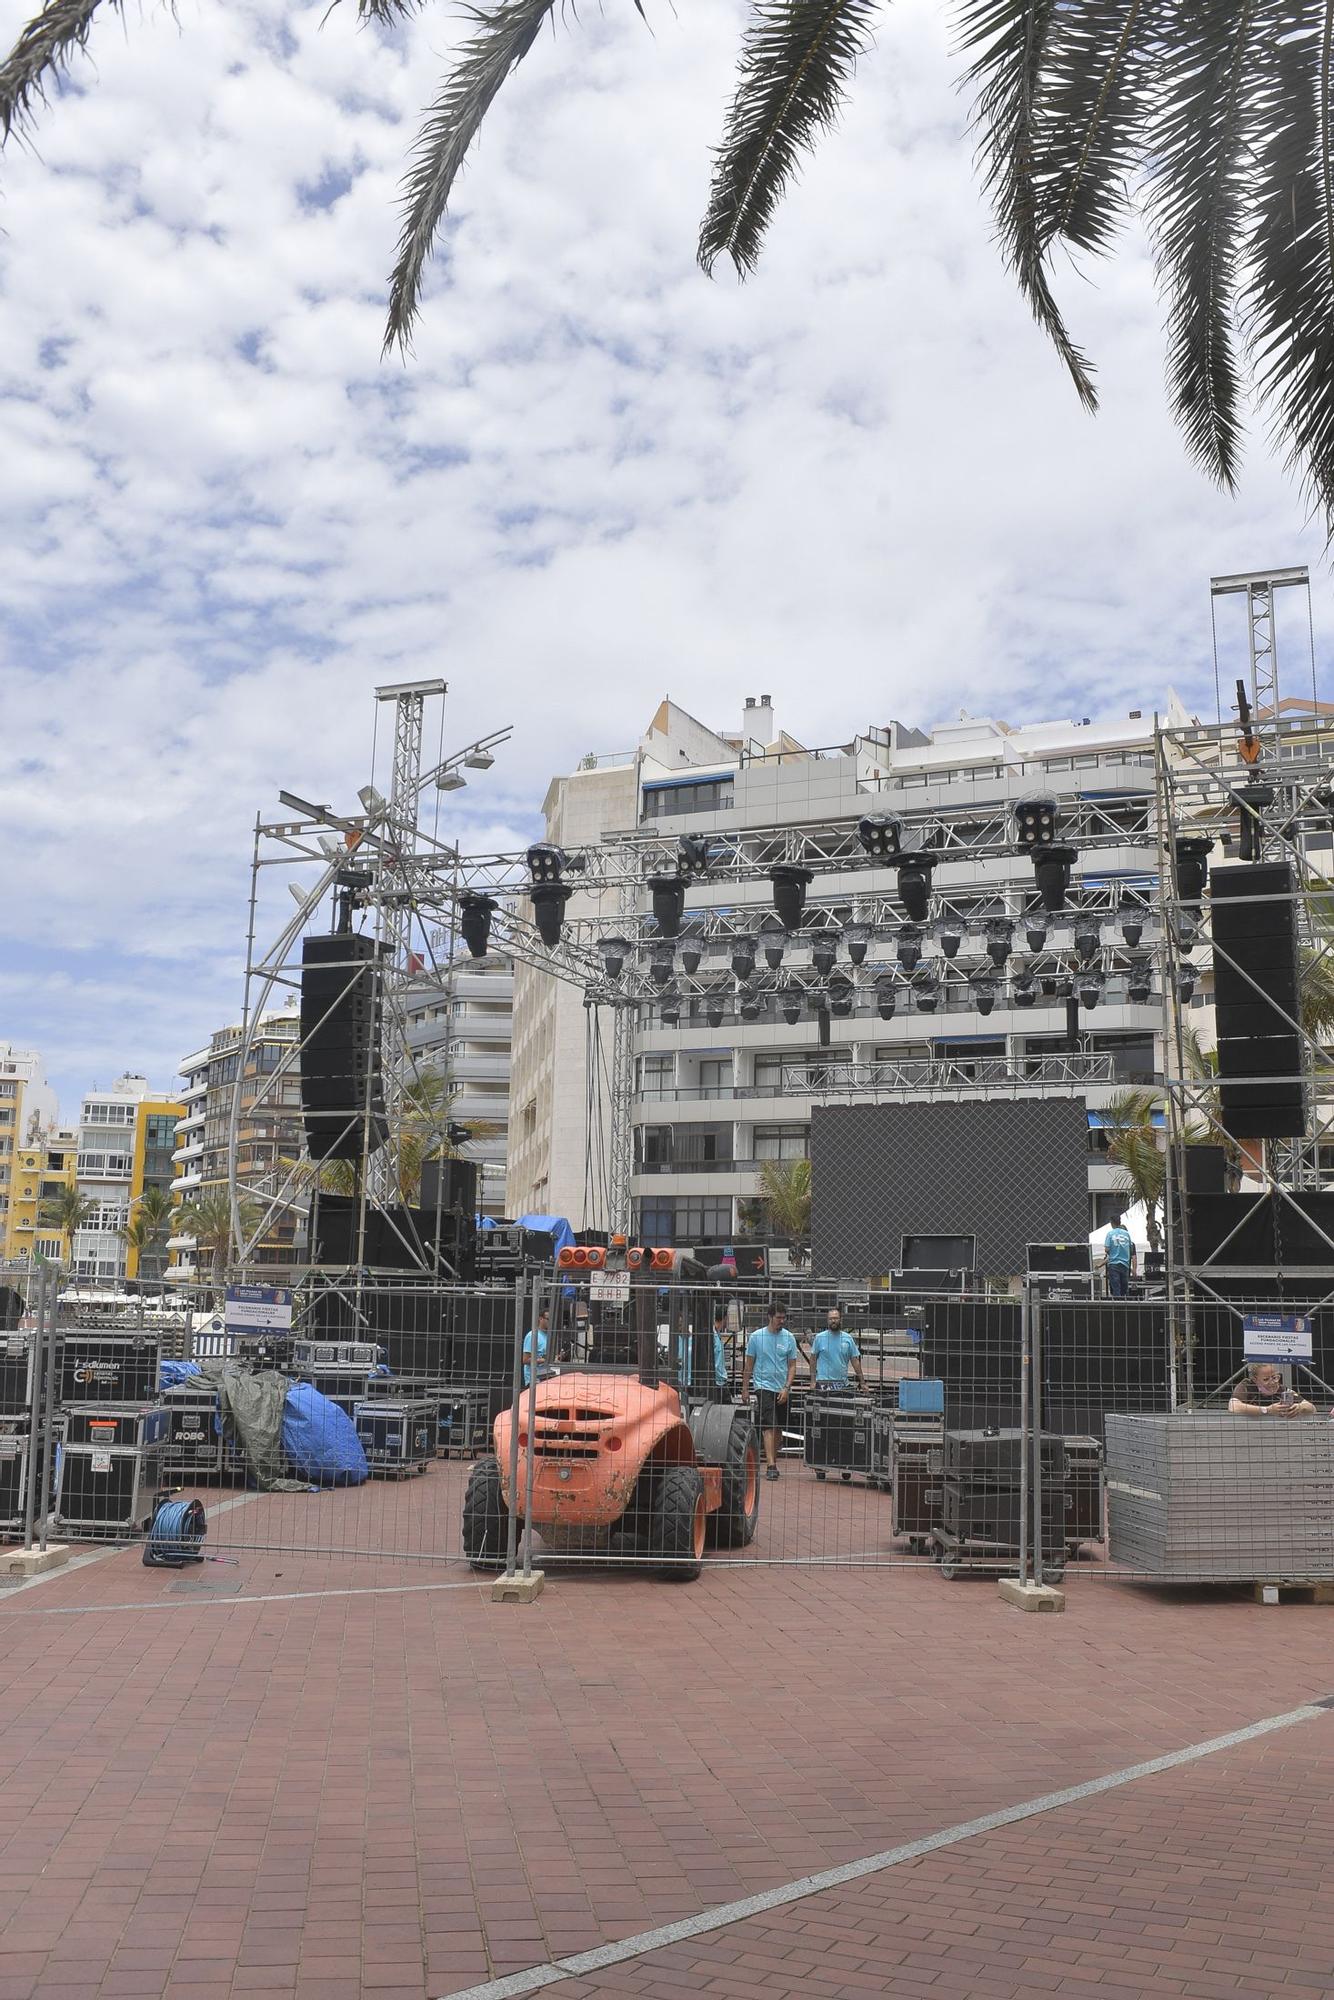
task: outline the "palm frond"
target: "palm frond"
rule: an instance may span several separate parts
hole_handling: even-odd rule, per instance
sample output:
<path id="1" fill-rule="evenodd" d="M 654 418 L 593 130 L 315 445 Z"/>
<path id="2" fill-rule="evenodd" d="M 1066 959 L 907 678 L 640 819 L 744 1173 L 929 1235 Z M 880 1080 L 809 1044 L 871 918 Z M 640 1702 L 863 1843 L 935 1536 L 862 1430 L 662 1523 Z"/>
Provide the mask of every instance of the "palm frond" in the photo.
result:
<path id="1" fill-rule="evenodd" d="M 869 47 L 870 27 L 884 0 L 755 0 L 739 57 L 737 86 L 715 162 L 709 200 L 698 243 L 699 262 L 707 272 L 724 252 L 743 275 L 755 268 L 764 235 L 777 204 L 797 168 L 799 156 L 835 120 L 859 57 Z"/>
<path id="2" fill-rule="evenodd" d="M 1266 137 L 1258 165 L 1261 198 L 1251 242 L 1256 275 L 1249 325 L 1259 392 L 1272 409 L 1293 465 L 1301 471 L 1328 518 L 1334 509 L 1334 130 L 1334 3 L 1309 0 L 1298 16 L 1303 24 L 1273 48 Z"/>
<path id="3" fill-rule="evenodd" d="M 86 48 L 94 14 L 103 3 L 119 8 L 122 0 L 48 0 L 40 14 L 26 24 L 0 70 L 0 144 L 30 119 L 36 103 L 45 101 L 49 83 L 67 61 L 72 51 Z"/>
<path id="4" fill-rule="evenodd" d="M 1171 34 L 1162 38 L 1155 110 L 1147 133 L 1149 194 L 1148 216 L 1156 263 L 1167 303 L 1169 394 L 1192 456 L 1226 488 L 1236 487 L 1241 437 L 1235 315 L 1238 275 L 1254 181 L 1255 150 L 1269 93 L 1270 44 L 1278 34 L 1268 0 L 1197 0 L 1174 11 Z"/>
<path id="5" fill-rule="evenodd" d="M 1050 226 L 1044 223 L 1040 172 L 1044 157 L 1044 78 L 1052 39 L 1064 32 L 1064 11 L 1055 0 L 971 0 L 962 16 L 964 46 L 977 52 L 966 82 L 978 86 L 976 121 L 982 133 L 978 156 L 985 186 L 992 200 L 1006 257 L 1038 323 L 1055 345 L 1087 409 L 1098 406 L 1091 366 L 1072 341 L 1050 287 L 1047 263 Z"/>
<path id="6" fill-rule="evenodd" d="M 456 179 L 472 141 L 504 82 L 530 49 L 557 0 L 496 0 L 470 10 L 477 27 L 422 126 L 404 185 L 404 215 L 392 280 L 384 352 L 397 345 L 405 351 L 418 310 L 423 274 Z"/>
<path id="7" fill-rule="evenodd" d="M 1106 254 L 1130 206 L 1130 185 L 1139 168 L 1146 97 L 1151 77 L 1146 46 L 1154 33 L 1163 0 L 1101 0 L 1099 5 L 1057 9 L 1050 24 L 1041 81 L 1041 130 L 1035 169 L 1038 240 L 1045 251 L 1056 239 L 1092 254 Z"/>

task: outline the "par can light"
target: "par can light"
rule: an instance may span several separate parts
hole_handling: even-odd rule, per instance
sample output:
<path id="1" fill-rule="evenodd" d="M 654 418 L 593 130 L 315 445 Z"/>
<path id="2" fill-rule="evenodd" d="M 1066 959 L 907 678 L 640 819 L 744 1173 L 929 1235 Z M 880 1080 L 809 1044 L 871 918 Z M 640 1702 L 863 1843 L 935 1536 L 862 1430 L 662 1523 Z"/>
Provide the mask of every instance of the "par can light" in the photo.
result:
<path id="1" fill-rule="evenodd" d="M 889 815 L 867 815 L 860 819 L 857 828 L 857 838 L 865 853 L 872 859 L 883 859 L 899 854 L 902 826 L 901 820 Z"/>

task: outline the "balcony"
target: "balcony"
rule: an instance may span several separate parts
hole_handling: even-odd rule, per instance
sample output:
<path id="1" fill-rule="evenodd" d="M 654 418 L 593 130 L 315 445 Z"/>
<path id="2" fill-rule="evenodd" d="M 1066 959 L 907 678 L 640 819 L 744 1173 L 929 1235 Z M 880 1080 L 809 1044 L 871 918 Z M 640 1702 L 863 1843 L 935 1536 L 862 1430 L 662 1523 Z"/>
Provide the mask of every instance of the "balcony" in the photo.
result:
<path id="1" fill-rule="evenodd" d="M 510 1057 L 507 1053 L 502 1055 L 457 1054 L 451 1058 L 449 1069 L 451 1077 L 461 1086 L 469 1082 L 495 1082 L 508 1083 L 511 1069 Z"/>

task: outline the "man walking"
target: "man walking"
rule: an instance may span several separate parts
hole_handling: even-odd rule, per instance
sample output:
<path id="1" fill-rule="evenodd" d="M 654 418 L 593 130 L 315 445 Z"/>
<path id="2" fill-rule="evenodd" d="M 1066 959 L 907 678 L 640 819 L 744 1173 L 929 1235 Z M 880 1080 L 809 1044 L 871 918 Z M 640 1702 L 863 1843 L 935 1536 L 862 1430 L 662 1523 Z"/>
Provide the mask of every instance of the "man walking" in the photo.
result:
<path id="1" fill-rule="evenodd" d="M 835 1306 L 828 1313 L 825 1327 L 815 1337 L 810 1365 L 812 1385 L 819 1391 L 836 1393 L 848 1391 L 850 1367 L 859 1391 L 866 1393 L 858 1344 L 852 1334 L 843 1328 L 840 1309 Z"/>
<path id="2" fill-rule="evenodd" d="M 753 1384 L 755 1392 L 755 1423 L 762 1436 L 767 1480 L 779 1478 L 778 1458 L 782 1420 L 788 1408 L 790 1391 L 795 1378 L 798 1355 L 797 1342 L 785 1326 L 786 1310 L 777 1302 L 770 1305 L 766 1326 L 751 1333 L 746 1346 L 742 1389 L 743 1399 L 749 1396 Z"/>
<path id="3" fill-rule="evenodd" d="M 1124 1225 L 1124 1216 L 1118 1214 L 1113 1220 L 1104 1240 L 1105 1273 L 1108 1296 L 1122 1300 L 1128 1296 L 1129 1281 L 1135 1270 L 1135 1250 L 1132 1237 Z"/>

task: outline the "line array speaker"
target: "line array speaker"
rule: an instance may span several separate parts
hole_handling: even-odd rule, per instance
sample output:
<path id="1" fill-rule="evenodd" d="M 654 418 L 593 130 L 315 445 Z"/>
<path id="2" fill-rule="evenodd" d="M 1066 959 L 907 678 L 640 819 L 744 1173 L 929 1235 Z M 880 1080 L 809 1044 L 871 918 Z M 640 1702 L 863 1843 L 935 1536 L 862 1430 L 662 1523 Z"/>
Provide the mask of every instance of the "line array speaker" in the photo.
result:
<path id="1" fill-rule="evenodd" d="M 383 1144 L 387 1134 L 382 1092 L 379 1039 L 381 972 L 381 949 L 373 938 L 349 932 L 307 937 L 303 942 L 300 1014 L 301 1053 L 300 1080 L 307 1145 L 312 1159 L 356 1160 Z"/>
<path id="2" fill-rule="evenodd" d="M 1300 1038 L 1292 1024 L 1298 1009 L 1298 975 L 1293 871 L 1287 861 L 1216 868 L 1212 873 L 1212 923 L 1222 1125 L 1236 1138 L 1301 1136 L 1306 1128 Z"/>

